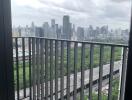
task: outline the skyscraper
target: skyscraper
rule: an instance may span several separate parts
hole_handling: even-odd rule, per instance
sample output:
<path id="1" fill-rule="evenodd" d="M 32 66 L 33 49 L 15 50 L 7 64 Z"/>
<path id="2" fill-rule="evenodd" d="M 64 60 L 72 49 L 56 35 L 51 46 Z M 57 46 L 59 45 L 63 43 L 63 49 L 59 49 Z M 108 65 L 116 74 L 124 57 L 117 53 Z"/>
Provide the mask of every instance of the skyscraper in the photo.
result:
<path id="1" fill-rule="evenodd" d="M 45 37 L 49 37 L 50 36 L 49 32 L 50 34 L 49 30 L 49 26 L 48 22 L 46 22 L 43 24 L 44 36 Z"/>
<path id="2" fill-rule="evenodd" d="M 50 38 L 57 38 L 56 29 L 55 19 L 51 19 L 51 23 L 50 34 Z"/>
<path id="3" fill-rule="evenodd" d="M 55 27 L 55 19 L 51 19 L 51 27 Z"/>
<path id="4" fill-rule="evenodd" d="M 55 24 L 55 28 L 56 38 L 59 38 L 61 34 L 59 32 L 59 28 L 58 24 Z"/>
<path id="5" fill-rule="evenodd" d="M 30 35 L 33 36 L 37 35 L 35 33 L 35 28 L 36 30 L 34 22 L 32 22 L 31 25 Z"/>
<path id="6" fill-rule="evenodd" d="M 42 27 L 36 27 L 35 33 L 37 37 L 44 37 L 44 33 Z"/>
<path id="7" fill-rule="evenodd" d="M 89 27 L 89 36 L 92 37 L 94 36 L 93 30 L 93 26 L 91 24 Z"/>
<path id="8" fill-rule="evenodd" d="M 71 28 L 70 19 L 68 15 L 64 15 L 66 16 L 63 16 L 63 29 L 62 38 L 65 39 L 66 39 L 70 40 L 71 38 Z"/>
<path id="9" fill-rule="evenodd" d="M 102 26 L 101 29 L 101 34 L 105 35 L 108 34 L 108 26 Z"/>
<path id="10" fill-rule="evenodd" d="M 77 30 L 77 40 L 82 41 L 84 40 L 84 28 L 82 27 L 78 27 Z"/>
<path id="11" fill-rule="evenodd" d="M 22 33 L 21 32 L 22 30 L 20 26 L 18 28 L 18 35 L 20 38 Z"/>
<path id="12" fill-rule="evenodd" d="M 76 32 L 75 27 L 75 25 L 73 23 L 72 30 L 72 40 L 77 40 Z"/>

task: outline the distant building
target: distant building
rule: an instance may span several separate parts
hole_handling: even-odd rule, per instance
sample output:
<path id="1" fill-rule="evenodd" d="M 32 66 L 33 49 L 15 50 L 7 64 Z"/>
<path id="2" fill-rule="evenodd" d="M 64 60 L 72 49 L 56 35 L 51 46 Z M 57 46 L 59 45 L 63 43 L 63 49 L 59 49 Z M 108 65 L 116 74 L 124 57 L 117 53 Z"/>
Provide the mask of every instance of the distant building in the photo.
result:
<path id="1" fill-rule="evenodd" d="M 77 40 L 76 32 L 74 23 L 73 25 L 72 30 L 72 36 L 71 40 Z"/>
<path id="2" fill-rule="evenodd" d="M 77 40 L 82 41 L 84 40 L 84 28 L 80 27 L 78 27 L 77 30 Z"/>
<path id="3" fill-rule="evenodd" d="M 15 28 L 15 26 L 12 30 L 12 36 L 15 37 L 21 37 L 21 31 L 22 29 L 20 25 L 19 27 Z"/>
<path id="4" fill-rule="evenodd" d="M 44 37 L 44 33 L 42 27 L 36 27 L 35 31 L 36 30 L 35 34 L 36 32 L 36 37 Z"/>
<path id="5" fill-rule="evenodd" d="M 56 29 L 55 19 L 52 19 L 51 22 L 50 35 L 49 39 L 50 38 L 57 38 Z"/>
<path id="6" fill-rule="evenodd" d="M 71 40 L 71 27 L 70 20 L 69 16 L 65 15 L 64 17 L 63 15 L 63 29 L 62 38 L 65 39 Z"/>
<path id="7" fill-rule="evenodd" d="M 17 28 L 18 36 L 21 37 L 29 37 L 31 33 L 30 30 L 30 26 L 29 28 L 27 24 L 26 27 L 19 27 Z"/>
<path id="8" fill-rule="evenodd" d="M 36 29 L 34 22 L 31 23 L 30 34 L 31 36 L 35 36 L 35 27 Z"/>
<path id="9" fill-rule="evenodd" d="M 50 30 L 48 22 L 45 22 L 43 25 L 43 27 L 44 37 L 49 38 L 50 36 L 50 31 L 48 30 Z"/>
<path id="10" fill-rule="evenodd" d="M 88 29 L 88 33 L 90 37 L 94 37 L 93 28 L 93 26 L 91 24 Z"/>
<path id="11" fill-rule="evenodd" d="M 100 30 L 101 30 L 101 34 L 105 35 L 108 34 L 108 26 L 102 26 Z"/>
<path id="12" fill-rule="evenodd" d="M 55 28 L 55 19 L 51 19 L 51 27 L 54 28 Z"/>
<path id="13" fill-rule="evenodd" d="M 62 26 L 58 26 L 57 35 L 57 39 L 62 39 L 62 36 L 63 30 Z"/>
<path id="14" fill-rule="evenodd" d="M 61 32 L 59 32 L 59 28 L 58 24 L 55 24 L 55 30 L 56 38 L 59 38 L 61 36 Z"/>
<path id="15" fill-rule="evenodd" d="M 96 33 L 94 34 L 99 35 L 100 33 L 100 28 L 98 27 L 96 27 Z"/>

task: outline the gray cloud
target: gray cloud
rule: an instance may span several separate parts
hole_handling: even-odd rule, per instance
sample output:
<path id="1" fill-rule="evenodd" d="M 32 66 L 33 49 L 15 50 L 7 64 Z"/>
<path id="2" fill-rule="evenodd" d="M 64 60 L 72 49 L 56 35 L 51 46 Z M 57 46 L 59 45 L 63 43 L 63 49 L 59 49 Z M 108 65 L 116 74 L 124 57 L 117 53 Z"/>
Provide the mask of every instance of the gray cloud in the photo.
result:
<path id="1" fill-rule="evenodd" d="M 110 0 L 114 2 L 120 2 L 118 3 L 123 2 L 128 2 L 129 1 L 130 2 L 132 0 Z"/>
<path id="2" fill-rule="evenodd" d="M 45 21 L 50 21 L 50 19 L 55 18 L 57 22 L 57 23 L 62 24 L 62 18 L 64 14 L 66 14 L 70 15 L 71 19 L 71 22 L 74 23 L 79 26 L 86 26 L 90 24 L 97 25 L 109 24 L 114 27 L 115 27 L 115 25 L 120 27 L 120 26 L 124 25 L 129 26 L 130 8 L 130 4 L 129 6 L 130 0 L 127 0 L 127 2 L 117 3 L 117 1 L 124 1 L 122 0 L 101 0 L 105 2 L 104 3 L 96 4 L 92 1 L 94 0 L 66 0 L 62 3 L 60 4 L 54 3 L 56 2 L 51 2 L 43 0 L 39 0 L 44 6 L 45 7 L 35 8 L 29 5 L 24 6 L 20 6 L 14 3 L 13 4 L 12 8 L 13 10 L 13 23 L 17 25 L 19 24 L 23 24 L 24 25 L 28 23 L 28 25 L 31 21 L 35 21 L 37 24 L 41 24 Z M 100 0 L 96 0 L 98 1 Z"/>

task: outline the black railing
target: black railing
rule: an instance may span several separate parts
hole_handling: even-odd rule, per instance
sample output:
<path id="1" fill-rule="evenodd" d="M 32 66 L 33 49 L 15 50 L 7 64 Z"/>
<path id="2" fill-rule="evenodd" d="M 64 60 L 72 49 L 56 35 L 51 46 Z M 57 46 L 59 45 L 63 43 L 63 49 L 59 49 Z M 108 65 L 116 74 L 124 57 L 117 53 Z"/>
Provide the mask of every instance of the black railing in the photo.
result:
<path id="1" fill-rule="evenodd" d="M 107 92 L 109 92 L 107 96 L 108 100 L 112 100 L 113 96 L 113 88 L 112 88 L 114 80 L 120 80 L 119 76 L 119 72 L 122 69 L 121 79 L 119 89 L 119 94 L 117 95 L 120 100 L 123 100 L 124 96 L 125 79 L 126 73 L 126 67 L 127 53 L 128 49 L 127 45 L 117 44 L 102 43 L 92 42 L 85 42 L 75 41 L 63 40 L 51 39 L 35 37 L 14 37 L 13 40 L 14 47 L 13 49 L 14 57 L 13 55 L 14 63 L 15 90 L 16 100 L 28 98 L 31 100 L 44 100 L 42 99 L 59 100 L 57 99 L 65 100 L 63 99 L 69 100 L 72 98 L 76 100 L 80 98 L 80 100 L 85 100 L 85 98 L 90 98 L 88 99 L 93 100 L 93 96 L 97 91 L 98 100 L 102 100 L 103 96 L 103 87 L 104 87 L 103 83 L 107 80 L 108 88 Z M 93 88 L 98 87 L 95 89 Z"/>

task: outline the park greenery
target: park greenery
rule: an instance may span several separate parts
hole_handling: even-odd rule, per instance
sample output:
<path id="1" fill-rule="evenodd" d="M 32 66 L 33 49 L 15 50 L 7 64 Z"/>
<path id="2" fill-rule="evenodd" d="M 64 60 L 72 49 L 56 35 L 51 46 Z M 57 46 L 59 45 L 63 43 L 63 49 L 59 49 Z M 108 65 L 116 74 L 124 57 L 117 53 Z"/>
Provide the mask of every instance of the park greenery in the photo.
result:
<path id="1" fill-rule="evenodd" d="M 114 79 L 112 85 L 112 100 L 118 100 L 119 90 L 118 91 L 119 87 L 119 79 L 117 78 L 118 79 Z M 102 92 L 102 100 L 108 100 L 108 94 Z M 93 92 L 92 99 L 93 100 L 98 100 L 98 94 Z M 85 100 L 89 100 L 87 95 L 86 97 L 85 95 Z M 78 97 L 78 100 L 81 100 L 79 98 L 81 97 Z"/>
<path id="2" fill-rule="evenodd" d="M 60 76 L 60 68 L 63 67 L 64 67 L 64 75 L 67 75 L 67 50 L 65 47 L 64 52 L 64 66 L 61 66 L 61 59 L 60 54 L 61 54 L 59 50 L 58 54 L 59 56 L 58 59 L 58 76 Z M 94 48 L 93 63 L 93 68 L 97 67 L 98 65 L 99 67 L 100 53 L 100 48 L 99 46 L 95 46 Z M 111 52 L 111 48 L 109 46 L 105 46 L 107 47 L 104 47 L 104 51 L 103 54 L 104 52 L 103 64 L 109 64 L 110 62 Z M 89 46 L 86 46 L 85 49 L 85 62 L 84 66 L 83 66 L 85 70 L 88 69 L 89 69 L 90 59 L 90 50 Z M 19 67 L 18 65 L 19 73 L 19 86 L 21 90 L 23 87 L 23 64 L 20 60 L 19 62 Z M 74 71 L 74 48 L 71 48 L 70 53 L 70 73 L 73 73 Z M 77 59 L 77 70 L 78 72 L 81 71 L 81 47 L 78 48 Z M 26 75 L 25 73 L 26 83 L 26 87 L 29 87 L 29 62 L 27 61 L 26 60 L 25 67 L 26 65 L 25 69 Z M 121 58 L 121 50 L 123 50 L 119 47 L 115 47 L 115 53 L 114 51 L 115 56 L 114 59 L 115 61 L 119 61 Z M 17 69 L 15 61 L 14 63 L 14 73 L 15 83 L 15 87 L 16 89 L 17 81 Z M 50 55 L 48 59 L 49 60 L 48 63 L 48 79 L 50 79 Z M 55 57 L 53 57 L 53 64 L 52 68 L 53 72 L 53 76 L 55 76 Z M 42 71 L 41 68 L 40 71 Z"/>

